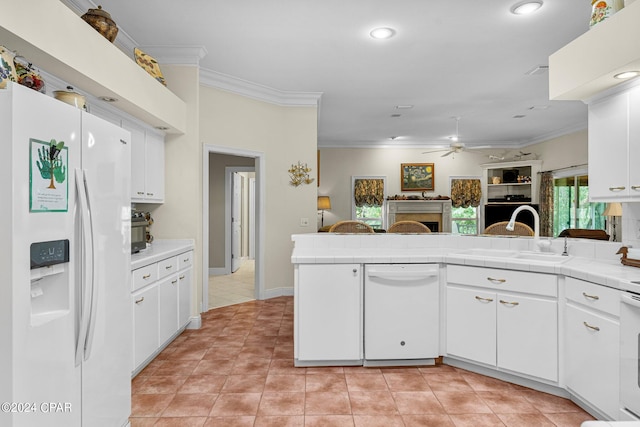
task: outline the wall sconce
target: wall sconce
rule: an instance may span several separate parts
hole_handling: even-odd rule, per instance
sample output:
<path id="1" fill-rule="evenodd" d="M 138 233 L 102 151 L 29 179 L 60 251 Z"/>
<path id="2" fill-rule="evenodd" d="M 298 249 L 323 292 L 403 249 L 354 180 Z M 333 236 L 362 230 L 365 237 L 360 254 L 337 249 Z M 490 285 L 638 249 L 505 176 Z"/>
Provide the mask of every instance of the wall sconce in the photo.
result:
<path id="1" fill-rule="evenodd" d="M 330 197 L 328 196 L 318 196 L 317 201 L 317 210 L 321 210 L 321 227 L 323 227 L 324 215 L 324 211 L 326 210 L 330 210 L 331 208 L 331 204 Z"/>
<path id="2" fill-rule="evenodd" d="M 315 179 L 308 176 L 312 169 L 308 167 L 308 166 L 305 162 L 304 166 L 300 161 L 295 165 L 292 164 L 288 172 L 290 176 L 290 184 L 296 187 L 302 184 L 311 184 Z"/>

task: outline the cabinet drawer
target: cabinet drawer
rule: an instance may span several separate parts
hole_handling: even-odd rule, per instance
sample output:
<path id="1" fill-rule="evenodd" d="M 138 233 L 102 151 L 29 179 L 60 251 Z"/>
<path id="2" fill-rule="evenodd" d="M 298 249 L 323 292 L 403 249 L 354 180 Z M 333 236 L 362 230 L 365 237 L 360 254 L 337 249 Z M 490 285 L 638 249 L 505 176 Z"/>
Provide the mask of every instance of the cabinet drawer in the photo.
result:
<path id="1" fill-rule="evenodd" d="M 547 274 L 479 267 L 451 265 L 447 267 L 447 282 L 452 283 L 492 289 L 501 291 L 522 292 L 545 296 L 557 297 L 557 277 L 552 274 Z"/>
<path id="2" fill-rule="evenodd" d="M 158 271 L 157 264 L 156 263 L 149 265 L 132 271 L 132 290 L 134 291 L 142 288 L 154 282 L 158 279 Z"/>
<path id="3" fill-rule="evenodd" d="M 178 269 L 181 270 L 192 266 L 193 264 L 193 251 L 189 251 L 182 254 L 178 255 Z"/>
<path id="4" fill-rule="evenodd" d="M 174 273 L 178 270 L 178 257 L 172 257 L 158 262 L 158 273 L 160 279 Z"/>
<path id="5" fill-rule="evenodd" d="M 569 277 L 566 280 L 565 292 L 567 300 L 573 301 L 579 304 L 619 317 L 620 313 L 620 291 L 593 283 Z"/>

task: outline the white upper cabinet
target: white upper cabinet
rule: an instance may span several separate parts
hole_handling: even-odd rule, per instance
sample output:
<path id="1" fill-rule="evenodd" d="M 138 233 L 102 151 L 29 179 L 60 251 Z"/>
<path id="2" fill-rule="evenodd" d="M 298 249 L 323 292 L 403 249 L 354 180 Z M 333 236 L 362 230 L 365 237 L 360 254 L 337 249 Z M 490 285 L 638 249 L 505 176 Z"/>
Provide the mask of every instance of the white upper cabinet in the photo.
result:
<path id="1" fill-rule="evenodd" d="M 605 202 L 618 201 L 640 201 L 640 173 L 636 167 L 630 167 L 638 164 L 640 156 L 640 88 L 639 86 L 606 97 L 589 104 L 588 126 L 589 142 L 588 147 L 590 200 L 595 201 Z"/>
<path id="2" fill-rule="evenodd" d="M 132 176 L 131 185 L 132 185 L 131 192 L 132 202 L 147 203 L 164 203 L 164 178 L 165 174 L 164 169 L 165 165 L 164 156 L 164 138 L 156 133 L 129 122 L 123 121 L 123 127 L 131 132 L 132 146 L 131 157 L 131 172 Z"/>

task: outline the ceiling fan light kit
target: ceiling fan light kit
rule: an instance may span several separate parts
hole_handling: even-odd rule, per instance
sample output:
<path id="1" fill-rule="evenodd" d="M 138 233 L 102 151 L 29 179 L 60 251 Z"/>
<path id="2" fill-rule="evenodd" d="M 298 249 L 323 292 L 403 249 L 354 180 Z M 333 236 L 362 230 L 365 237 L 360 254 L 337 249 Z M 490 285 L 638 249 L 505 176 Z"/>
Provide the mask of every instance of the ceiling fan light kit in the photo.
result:
<path id="1" fill-rule="evenodd" d="M 542 7 L 543 3 L 542 1 L 526 1 L 520 2 L 515 4 L 511 9 L 511 13 L 518 15 L 526 15 L 532 13 L 536 11 Z"/>

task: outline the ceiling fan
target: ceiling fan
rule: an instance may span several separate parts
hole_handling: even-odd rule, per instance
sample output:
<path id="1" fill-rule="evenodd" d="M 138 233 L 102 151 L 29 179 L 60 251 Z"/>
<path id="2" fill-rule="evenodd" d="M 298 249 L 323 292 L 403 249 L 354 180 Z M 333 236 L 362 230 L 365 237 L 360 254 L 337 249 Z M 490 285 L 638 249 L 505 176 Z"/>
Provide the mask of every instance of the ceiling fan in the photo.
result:
<path id="1" fill-rule="evenodd" d="M 459 142 L 459 126 L 460 116 L 454 117 L 456 120 L 456 131 L 455 136 L 449 137 L 452 142 L 449 147 L 445 149 L 423 152 L 422 154 L 426 154 L 440 152 L 446 152 L 440 156 L 442 157 L 446 157 L 450 155 L 460 153 L 466 150 L 478 149 L 487 148 L 491 147 L 487 146 L 466 147 L 465 144 Z"/>

